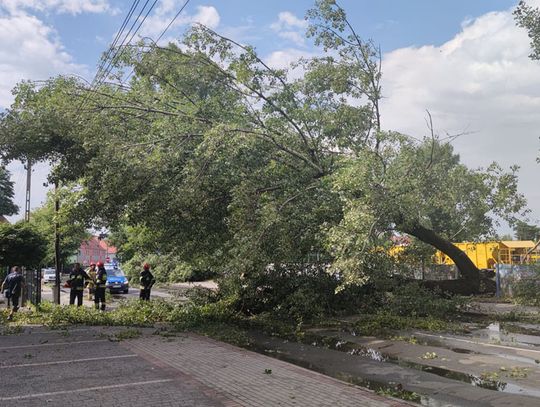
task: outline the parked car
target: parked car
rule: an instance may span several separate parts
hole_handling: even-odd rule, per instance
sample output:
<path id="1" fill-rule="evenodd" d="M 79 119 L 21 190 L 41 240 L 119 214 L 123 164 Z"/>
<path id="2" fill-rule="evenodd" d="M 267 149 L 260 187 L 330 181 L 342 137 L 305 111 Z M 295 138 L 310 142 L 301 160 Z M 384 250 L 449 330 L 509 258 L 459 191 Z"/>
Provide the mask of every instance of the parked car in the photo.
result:
<path id="1" fill-rule="evenodd" d="M 127 294 L 129 290 L 129 283 L 127 278 L 123 272 L 118 265 L 112 264 L 106 264 L 105 267 L 107 274 L 107 282 L 106 286 L 110 291 L 111 293 L 118 292 L 122 292 L 125 294 Z"/>
<path id="2" fill-rule="evenodd" d="M 56 281 L 56 270 L 53 268 L 44 268 L 40 271 L 42 271 L 42 275 L 43 283 L 55 283 Z"/>

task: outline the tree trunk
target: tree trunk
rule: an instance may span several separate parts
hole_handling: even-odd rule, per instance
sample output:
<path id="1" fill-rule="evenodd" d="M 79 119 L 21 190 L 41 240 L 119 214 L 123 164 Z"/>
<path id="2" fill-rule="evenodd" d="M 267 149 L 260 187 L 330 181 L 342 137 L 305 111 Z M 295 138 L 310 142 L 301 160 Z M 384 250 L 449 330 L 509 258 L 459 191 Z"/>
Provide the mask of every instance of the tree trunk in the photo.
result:
<path id="1" fill-rule="evenodd" d="M 479 270 L 464 252 L 447 240 L 436 234 L 435 232 L 420 225 L 416 224 L 414 226 L 403 228 L 403 231 L 417 238 L 423 242 L 432 245 L 452 259 L 458 268 L 460 273 L 461 277 L 471 282 L 471 283 L 479 286 L 480 276 Z"/>

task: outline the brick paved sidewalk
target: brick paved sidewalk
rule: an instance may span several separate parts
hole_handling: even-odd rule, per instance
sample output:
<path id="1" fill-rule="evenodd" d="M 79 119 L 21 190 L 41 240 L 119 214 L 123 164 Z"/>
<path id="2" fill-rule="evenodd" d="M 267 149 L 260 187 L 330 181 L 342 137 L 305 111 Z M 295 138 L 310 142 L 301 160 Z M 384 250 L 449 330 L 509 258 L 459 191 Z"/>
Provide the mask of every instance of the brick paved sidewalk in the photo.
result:
<path id="1" fill-rule="evenodd" d="M 225 406 L 255 406 L 266 407 L 273 406 L 296 407 L 300 406 L 365 407 L 410 406 L 411 404 L 401 401 L 382 397 L 372 392 L 282 361 L 193 334 L 187 334 L 181 337 L 169 338 L 153 336 L 122 342 L 123 345 L 152 363 L 174 371 L 179 378 L 193 383 L 197 382 L 212 390 L 207 396 L 218 398 Z"/>

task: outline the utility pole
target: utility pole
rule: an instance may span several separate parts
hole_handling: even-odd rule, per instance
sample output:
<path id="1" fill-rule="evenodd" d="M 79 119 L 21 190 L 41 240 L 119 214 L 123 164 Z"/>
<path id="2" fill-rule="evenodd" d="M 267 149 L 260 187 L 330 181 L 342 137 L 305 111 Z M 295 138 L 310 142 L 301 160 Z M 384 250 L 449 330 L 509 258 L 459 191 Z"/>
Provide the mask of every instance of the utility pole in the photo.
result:
<path id="1" fill-rule="evenodd" d="M 60 244 L 59 223 L 58 218 L 60 206 L 60 203 L 58 195 L 58 181 L 59 180 L 55 179 L 55 223 L 54 227 L 55 235 L 55 265 L 56 273 L 55 277 L 56 283 L 56 289 L 54 293 L 55 298 L 54 299 L 55 304 L 60 304 L 60 287 L 61 283 L 60 272 Z"/>
<path id="2" fill-rule="evenodd" d="M 32 167 L 30 159 L 27 160 L 26 168 L 27 172 L 26 189 L 25 213 L 25 221 L 29 223 L 30 217 L 30 208 L 31 186 L 31 177 Z"/>

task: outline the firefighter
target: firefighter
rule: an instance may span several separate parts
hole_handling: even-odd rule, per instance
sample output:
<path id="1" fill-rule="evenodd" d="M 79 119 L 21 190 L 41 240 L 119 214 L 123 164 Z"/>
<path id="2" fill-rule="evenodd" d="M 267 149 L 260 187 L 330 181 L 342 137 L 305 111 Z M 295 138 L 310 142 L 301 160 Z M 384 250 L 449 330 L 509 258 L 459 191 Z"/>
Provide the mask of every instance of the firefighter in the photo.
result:
<path id="1" fill-rule="evenodd" d="M 95 263 L 91 263 L 89 268 L 88 268 L 86 272 L 89 276 L 89 280 L 87 285 L 88 291 L 88 300 L 92 300 L 92 294 L 94 294 L 95 290 L 96 269 L 96 265 Z"/>
<path id="2" fill-rule="evenodd" d="M 4 291 L 4 294 L 8 300 L 8 308 L 11 301 L 12 309 L 8 317 L 8 320 L 12 320 L 14 315 L 17 311 L 19 307 L 19 301 L 23 288 L 25 284 L 25 280 L 21 273 L 20 267 L 16 266 L 12 268 L 12 272 L 7 276 L 1 286 L 0 291 Z"/>
<path id="3" fill-rule="evenodd" d="M 106 288 L 107 278 L 107 274 L 103 262 L 97 262 L 97 271 L 95 281 L 95 289 L 94 298 L 95 308 L 98 310 L 104 311 L 106 306 L 105 301 Z"/>
<path id="4" fill-rule="evenodd" d="M 150 271 L 150 266 L 147 262 L 143 266 L 143 270 L 140 274 L 140 299 L 148 301 L 150 299 L 150 295 L 151 289 L 155 282 L 155 278 Z"/>
<path id="5" fill-rule="evenodd" d="M 71 272 L 67 283 L 70 288 L 70 300 L 69 302 L 71 306 L 75 303 L 75 299 L 77 299 L 77 306 L 82 306 L 83 302 L 83 293 L 85 284 L 89 279 L 89 277 L 83 269 L 81 268 L 80 263 L 75 263 L 73 268 Z"/>

